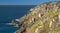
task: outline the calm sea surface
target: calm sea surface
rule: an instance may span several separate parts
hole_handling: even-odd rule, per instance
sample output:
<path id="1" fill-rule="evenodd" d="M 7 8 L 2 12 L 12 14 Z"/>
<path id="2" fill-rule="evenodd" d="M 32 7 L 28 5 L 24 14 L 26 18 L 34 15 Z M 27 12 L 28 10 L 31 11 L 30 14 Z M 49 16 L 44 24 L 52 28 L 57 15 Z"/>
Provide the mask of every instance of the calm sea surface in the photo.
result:
<path id="1" fill-rule="evenodd" d="M 7 23 L 11 22 L 12 19 L 20 18 L 27 13 L 29 9 L 35 7 L 35 5 L 0 5 L 0 33 L 14 33 L 18 28 L 19 30 L 19 28 L 8 25 Z"/>

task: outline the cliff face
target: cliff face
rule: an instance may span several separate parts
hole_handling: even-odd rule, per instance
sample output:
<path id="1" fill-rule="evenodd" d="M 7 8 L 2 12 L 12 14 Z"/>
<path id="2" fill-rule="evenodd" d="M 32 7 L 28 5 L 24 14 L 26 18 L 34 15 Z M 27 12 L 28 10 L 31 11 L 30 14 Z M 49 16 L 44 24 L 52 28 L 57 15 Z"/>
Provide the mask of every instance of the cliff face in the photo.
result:
<path id="1" fill-rule="evenodd" d="M 21 26 L 20 29 L 15 32 L 16 33 L 60 33 L 60 2 L 49 2 L 47 3 L 46 3 L 39 5 L 34 8 L 31 8 L 27 15 L 25 15 L 21 18 L 19 18 L 19 23 L 21 23 L 23 24 L 19 25 L 21 24 L 18 25 Z"/>

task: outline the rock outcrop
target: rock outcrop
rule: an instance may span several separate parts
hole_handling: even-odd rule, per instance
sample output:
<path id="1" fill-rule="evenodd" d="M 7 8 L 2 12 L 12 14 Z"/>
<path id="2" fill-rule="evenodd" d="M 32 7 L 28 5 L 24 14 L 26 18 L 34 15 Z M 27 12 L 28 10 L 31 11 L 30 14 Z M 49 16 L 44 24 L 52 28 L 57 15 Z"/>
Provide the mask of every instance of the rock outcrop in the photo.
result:
<path id="1" fill-rule="evenodd" d="M 60 2 L 46 2 L 48 3 L 44 3 L 37 6 L 35 8 L 31 8 L 27 15 L 25 15 L 21 18 L 19 19 L 19 23 L 23 23 L 20 25 L 20 24 L 18 25 L 22 27 L 18 27 L 21 28 L 14 33 L 60 33 Z"/>

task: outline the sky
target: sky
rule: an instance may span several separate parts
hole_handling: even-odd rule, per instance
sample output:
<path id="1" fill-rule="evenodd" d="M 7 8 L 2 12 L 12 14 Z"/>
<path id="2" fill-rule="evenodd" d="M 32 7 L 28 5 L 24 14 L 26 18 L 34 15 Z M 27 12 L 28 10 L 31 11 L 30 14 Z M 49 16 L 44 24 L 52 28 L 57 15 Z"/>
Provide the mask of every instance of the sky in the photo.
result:
<path id="1" fill-rule="evenodd" d="M 38 5 L 45 2 L 49 2 L 49 1 L 57 1 L 57 0 L 0 0 L 0 5 Z M 59 1 L 59 0 L 58 1 Z"/>

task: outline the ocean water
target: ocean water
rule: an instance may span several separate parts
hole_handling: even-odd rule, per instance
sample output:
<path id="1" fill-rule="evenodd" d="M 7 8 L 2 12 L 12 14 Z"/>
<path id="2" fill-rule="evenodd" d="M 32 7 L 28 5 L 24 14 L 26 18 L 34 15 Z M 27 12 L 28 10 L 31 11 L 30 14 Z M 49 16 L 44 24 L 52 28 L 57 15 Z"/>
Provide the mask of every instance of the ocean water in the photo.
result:
<path id="1" fill-rule="evenodd" d="M 11 22 L 12 19 L 20 18 L 24 15 L 27 14 L 27 13 L 31 7 L 32 8 L 36 6 L 37 5 L 0 5 L 0 33 L 14 33 L 18 28 L 19 30 L 19 28 L 8 25 L 7 23 Z"/>

